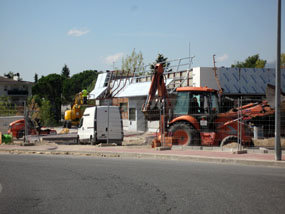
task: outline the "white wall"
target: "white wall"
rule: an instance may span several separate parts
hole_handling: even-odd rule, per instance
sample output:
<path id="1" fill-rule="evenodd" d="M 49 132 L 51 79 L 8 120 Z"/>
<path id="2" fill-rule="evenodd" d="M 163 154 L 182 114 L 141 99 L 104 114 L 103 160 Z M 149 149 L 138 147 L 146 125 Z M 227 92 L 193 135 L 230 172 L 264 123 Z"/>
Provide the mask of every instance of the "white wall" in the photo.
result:
<path id="1" fill-rule="evenodd" d="M 151 132 L 157 132 L 159 128 L 159 121 L 148 121 L 147 124 L 148 130 L 146 131 Z"/>
<path id="2" fill-rule="evenodd" d="M 203 87 L 207 86 L 208 88 L 212 88 L 218 90 L 218 88 L 214 73 L 213 68 L 211 67 L 196 67 L 194 68 L 193 69 L 193 86 L 198 87 Z"/>
<path id="3" fill-rule="evenodd" d="M 129 126 L 128 130 L 131 131 L 145 131 L 146 129 L 146 123 L 144 115 L 141 111 L 142 106 L 145 100 L 145 97 L 130 97 L 129 100 L 129 108 L 135 108 L 136 110 L 136 117 L 134 121 L 129 120 Z"/>

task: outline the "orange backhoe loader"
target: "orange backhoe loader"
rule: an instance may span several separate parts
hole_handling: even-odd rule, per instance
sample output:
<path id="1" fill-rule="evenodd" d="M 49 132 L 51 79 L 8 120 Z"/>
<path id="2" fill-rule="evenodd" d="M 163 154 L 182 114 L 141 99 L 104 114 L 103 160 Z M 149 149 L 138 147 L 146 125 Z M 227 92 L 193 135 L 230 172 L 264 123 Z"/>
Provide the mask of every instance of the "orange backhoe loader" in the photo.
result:
<path id="1" fill-rule="evenodd" d="M 253 145 L 252 140 L 252 132 L 247 122 L 256 117 L 262 117 L 268 115 L 274 114 L 274 110 L 269 105 L 267 101 L 256 103 L 252 103 L 236 108 L 224 113 L 220 113 L 220 104 L 217 90 L 205 87 L 178 87 L 175 92 L 169 95 L 167 92 L 163 75 L 164 70 L 162 64 L 156 64 L 155 71 L 146 101 L 141 110 L 145 115 L 147 120 L 160 120 L 159 128 L 159 132 L 156 138 L 152 141 L 154 147 L 160 146 L 162 142 L 166 145 L 194 145 L 213 146 L 224 145 L 230 142 L 237 141 L 239 135 L 242 144 Z"/>

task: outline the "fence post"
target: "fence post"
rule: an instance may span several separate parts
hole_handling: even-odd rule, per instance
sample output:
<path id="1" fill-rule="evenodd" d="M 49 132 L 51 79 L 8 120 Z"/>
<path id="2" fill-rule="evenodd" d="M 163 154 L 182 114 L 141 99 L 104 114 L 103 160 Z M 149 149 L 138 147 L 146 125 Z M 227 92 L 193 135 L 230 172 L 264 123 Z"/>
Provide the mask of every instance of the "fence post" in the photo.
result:
<path id="1" fill-rule="evenodd" d="M 276 85 L 275 90 L 275 136 L 275 160 L 279 160 L 278 161 L 282 160 L 282 155 L 280 137 L 280 130 L 281 126 L 280 119 L 281 114 L 280 113 L 280 95 L 281 77 L 280 64 L 281 58 L 280 60 L 281 44 L 281 0 L 278 0 L 277 19 L 277 53 L 276 72 L 276 77 L 275 81 Z"/>
<path id="2" fill-rule="evenodd" d="M 28 142 L 27 141 L 27 138 L 26 140 L 28 133 L 28 123 L 27 125 L 28 122 L 27 117 L 28 117 L 26 102 L 24 102 L 24 120 L 25 124 L 24 139 L 24 143 Z"/>

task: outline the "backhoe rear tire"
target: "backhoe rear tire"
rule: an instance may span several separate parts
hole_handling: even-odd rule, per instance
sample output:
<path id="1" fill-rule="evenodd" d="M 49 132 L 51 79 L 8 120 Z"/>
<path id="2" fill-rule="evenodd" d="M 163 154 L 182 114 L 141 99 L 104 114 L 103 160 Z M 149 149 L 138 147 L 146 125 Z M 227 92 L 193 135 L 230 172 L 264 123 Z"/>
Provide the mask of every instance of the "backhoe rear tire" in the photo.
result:
<path id="1" fill-rule="evenodd" d="M 170 136 L 172 136 L 179 146 L 180 145 L 191 146 L 200 144 L 199 135 L 198 133 L 191 125 L 184 122 L 178 122 L 174 124 L 169 128 L 169 132 Z"/>

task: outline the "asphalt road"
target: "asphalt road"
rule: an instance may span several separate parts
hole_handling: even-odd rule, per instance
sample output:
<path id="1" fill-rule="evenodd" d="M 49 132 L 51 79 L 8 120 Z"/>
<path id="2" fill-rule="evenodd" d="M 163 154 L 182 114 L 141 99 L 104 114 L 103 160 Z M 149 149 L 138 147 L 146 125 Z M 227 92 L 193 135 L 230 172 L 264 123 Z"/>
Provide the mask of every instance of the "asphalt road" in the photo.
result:
<path id="1" fill-rule="evenodd" d="M 275 213 L 285 213 L 285 170 L 281 168 L 268 168 L 191 162 L 129 159 L 113 158 L 115 159 L 87 157 L 28 155 L 4 155 L 0 156 L 0 213 L 69 213 L 191 213 Z"/>

